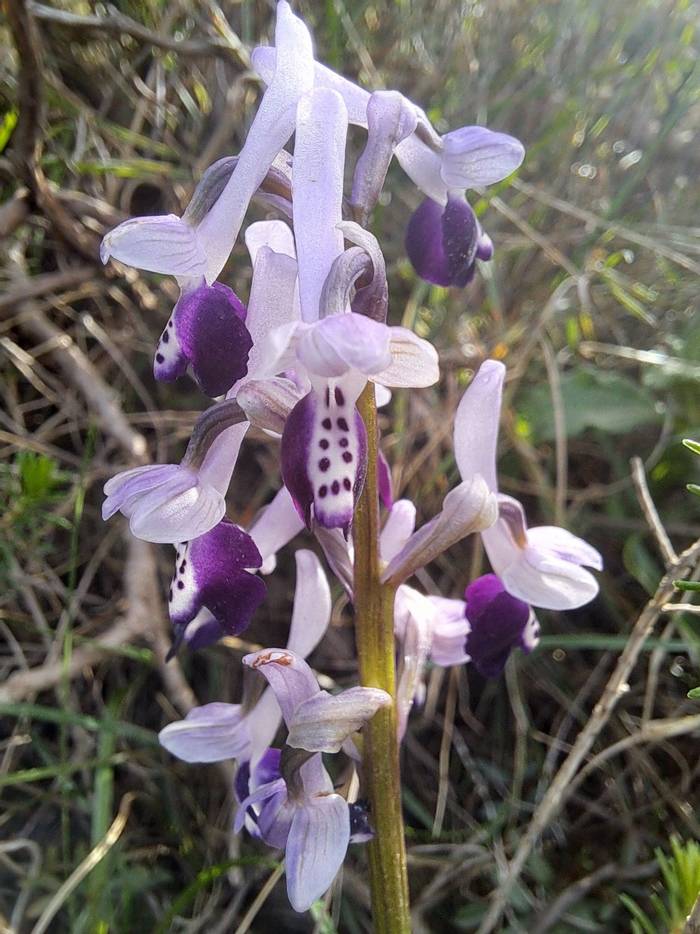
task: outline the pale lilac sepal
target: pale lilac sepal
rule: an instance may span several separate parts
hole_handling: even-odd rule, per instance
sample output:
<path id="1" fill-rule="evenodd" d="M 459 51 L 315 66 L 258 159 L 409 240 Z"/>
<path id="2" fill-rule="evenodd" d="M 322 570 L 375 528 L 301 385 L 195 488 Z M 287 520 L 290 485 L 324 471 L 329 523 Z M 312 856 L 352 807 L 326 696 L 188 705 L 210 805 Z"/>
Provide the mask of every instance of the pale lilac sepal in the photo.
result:
<path id="1" fill-rule="evenodd" d="M 416 335 L 407 328 L 396 326 L 390 328 L 389 347 L 391 361 L 386 369 L 377 374 L 368 376 L 371 381 L 386 387 L 403 388 L 425 388 L 437 382 L 439 378 L 439 360 L 437 352 L 432 344 Z"/>
<path id="2" fill-rule="evenodd" d="M 497 492 L 496 456 L 502 394 L 506 371 L 505 366 L 497 360 L 486 360 L 480 367 L 459 403 L 454 422 L 454 454 L 461 475 L 464 481 L 480 473 L 493 492 Z"/>
<path id="3" fill-rule="evenodd" d="M 435 611 L 427 597 L 405 584 L 397 589 L 394 608 L 394 629 L 399 645 L 398 657 L 399 661 L 396 705 L 397 709 L 397 728 L 399 740 L 404 736 L 410 711 L 421 690 L 423 673 L 430 654 Z"/>
<path id="4" fill-rule="evenodd" d="M 524 158 L 525 150 L 520 141 L 509 135 L 477 126 L 466 126 L 448 133 L 443 138 L 443 152 L 441 174 L 443 180 L 448 189 L 481 188 L 498 182 L 506 178 L 520 166 Z"/>
<path id="5" fill-rule="evenodd" d="M 317 694 L 321 690 L 313 673 L 305 661 L 292 652 L 280 649 L 272 648 L 243 656 L 242 663 L 252 669 L 260 672 L 266 679 L 274 692 L 280 706 L 285 723 L 290 727 L 296 708 L 304 701 Z"/>
<path id="6" fill-rule="evenodd" d="M 106 264 L 111 257 L 127 265 L 143 270 L 185 278 L 201 279 L 207 271 L 207 255 L 195 228 L 175 215 L 132 218 L 122 223 L 104 237 L 100 249 L 101 261 Z"/>
<path id="7" fill-rule="evenodd" d="M 458 541 L 475 532 L 482 532 L 496 521 L 498 514 L 497 500 L 481 477 L 477 476 L 470 481 L 464 481 L 446 495 L 441 512 L 412 535 L 386 568 L 381 580 L 397 585 L 409 578 L 417 569 L 425 566 Z"/>
<path id="8" fill-rule="evenodd" d="M 296 588 L 288 644 L 288 650 L 303 658 L 307 657 L 316 647 L 327 630 L 330 621 L 332 608 L 331 593 L 326 574 L 317 556 L 309 550 L 301 549 L 296 552 Z"/>
<path id="9" fill-rule="evenodd" d="M 379 708 L 391 705 L 391 696 L 380 688 L 354 687 L 333 695 L 323 690 L 296 706 L 286 744 L 312 752 L 338 753 L 349 737 L 371 719 Z"/>
<path id="10" fill-rule="evenodd" d="M 262 574 L 270 574 L 275 568 L 276 562 L 275 557 L 277 552 L 297 535 L 305 527 L 297 512 L 286 488 L 282 487 L 268 505 L 264 507 L 248 530 L 251 537 L 260 551 L 262 561 L 261 570 Z M 297 566 L 299 560 L 297 552 Z"/>
<path id="11" fill-rule="evenodd" d="M 310 91 L 313 85 L 313 53 L 310 35 L 304 23 L 293 14 L 286 0 L 278 3 L 275 35 L 276 63 L 273 77 L 263 97 L 232 175 L 219 198 L 199 226 L 199 235 L 208 245 L 207 281 L 211 282 L 219 275 L 233 248 L 250 201 L 265 177 L 274 160 L 294 131 L 296 119 L 296 106 L 301 96 Z"/>
<path id="12" fill-rule="evenodd" d="M 306 911 L 331 885 L 344 860 L 350 837 L 350 824 L 348 804 L 340 795 L 332 793 L 313 797 L 295 810 L 288 836 L 285 853 L 286 859 L 287 890 L 290 902 L 296 912 Z"/>
<path id="13" fill-rule="evenodd" d="M 380 535 L 380 551 L 381 559 L 387 564 L 393 560 L 400 550 L 404 547 L 415 530 L 416 516 L 416 506 L 409 500 L 403 499 L 395 502 L 390 511 Z"/>
<path id="14" fill-rule="evenodd" d="M 154 465 L 127 470 L 110 479 L 103 488 L 106 496 L 102 512 L 105 521 L 120 510 L 129 519 L 131 532 L 138 538 L 157 543 L 175 543 L 188 541 L 206 533 L 223 518 L 225 511 L 225 496 L 244 436 L 249 426 L 245 423 L 226 428 L 210 447 L 199 470 L 184 464 Z"/>
<path id="15" fill-rule="evenodd" d="M 226 703 L 211 703 L 206 705 L 192 709 L 184 719 L 170 724 L 160 731 L 158 738 L 161 745 L 174 756 L 188 763 L 205 763 L 222 761 L 228 759 L 246 759 L 250 748 L 250 736 L 246 719 L 240 706 Z"/>
<path id="16" fill-rule="evenodd" d="M 293 173 L 293 216 L 299 271 L 299 283 L 302 319 L 307 322 L 313 322 L 319 318 L 319 303 L 325 280 L 335 259 L 343 251 L 343 238 L 338 226 L 342 219 L 342 202 L 345 149 L 348 118 L 346 107 L 341 96 L 332 90 L 317 88 L 301 99 L 298 106 Z"/>
<path id="17" fill-rule="evenodd" d="M 461 600 L 451 599 L 435 596 L 427 596 L 435 611 L 431 649 L 431 659 L 433 663 L 442 667 L 450 667 L 463 664 L 469 660 L 469 656 L 465 648 L 466 638 L 470 630 L 470 625 L 465 613 L 465 602 Z"/>
<path id="18" fill-rule="evenodd" d="M 390 347 L 392 329 L 363 315 L 351 312 L 326 317 L 310 328 L 304 330 L 298 340 L 297 349 L 298 358 L 310 373 L 325 377 L 340 377 L 353 368 L 368 376 L 375 376 L 388 368 L 392 362 Z"/>

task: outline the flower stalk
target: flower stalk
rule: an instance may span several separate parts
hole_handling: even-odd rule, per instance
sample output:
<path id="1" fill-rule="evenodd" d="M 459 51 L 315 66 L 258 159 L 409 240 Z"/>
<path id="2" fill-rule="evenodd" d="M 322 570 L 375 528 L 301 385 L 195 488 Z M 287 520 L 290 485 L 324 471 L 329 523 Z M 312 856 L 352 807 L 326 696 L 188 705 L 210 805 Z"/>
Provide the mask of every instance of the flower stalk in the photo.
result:
<path id="1" fill-rule="evenodd" d="M 354 590 L 356 637 L 361 682 L 363 686 L 381 688 L 391 696 L 394 702 L 391 706 L 380 709 L 364 729 L 364 777 L 370 803 L 370 814 L 375 836 L 369 847 L 370 880 L 375 934 L 410 934 L 409 900 L 402 810 L 397 722 L 394 629 L 394 587 L 381 583 L 379 543 L 379 507 L 377 461 L 377 411 L 373 383 L 368 383 L 358 401 L 358 408 L 366 426 L 368 441 L 366 482 L 354 516 L 353 535 L 355 547 Z"/>

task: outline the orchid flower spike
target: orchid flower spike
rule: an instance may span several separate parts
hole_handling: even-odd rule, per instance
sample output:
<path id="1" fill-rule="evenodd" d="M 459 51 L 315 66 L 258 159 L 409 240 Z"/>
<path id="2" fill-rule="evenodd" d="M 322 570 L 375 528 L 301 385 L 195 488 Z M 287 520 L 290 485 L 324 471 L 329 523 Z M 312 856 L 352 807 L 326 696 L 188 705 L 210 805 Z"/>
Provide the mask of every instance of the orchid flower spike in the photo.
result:
<path id="1" fill-rule="evenodd" d="M 544 526 L 528 529 L 522 505 L 514 498 L 499 494 L 499 519 L 493 526 L 482 531 L 482 539 L 492 567 L 508 594 L 533 606 L 556 610 L 572 609 L 590 602 L 598 593 L 598 583 L 585 566 L 602 570 L 602 558 L 598 551 L 581 539 L 558 527 Z M 455 456 L 463 481 L 478 475 L 483 476 L 493 494 L 498 494 L 496 474 L 496 455 L 502 391 L 506 368 L 499 361 L 487 360 L 481 366 L 460 402 L 455 419 L 454 440 Z"/>
<path id="2" fill-rule="evenodd" d="M 273 690 L 268 687 L 251 709 L 245 709 L 241 704 L 213 703 L 192 709 L 185 719 L 169 724 L 159 733 L 159 741 L 168 751 L 185 762 L 213 762 L 236 758 L 240 763 L 249 762 L 255 768 L 274 739 L 282 719 L 282 714 Z M 329 585 L 318 558 L 307 549 L 296 552 L 296 587 L 287 650 L 302 658 L 310 654 L 325 634 L 331 615 L 331 597 Z"/>

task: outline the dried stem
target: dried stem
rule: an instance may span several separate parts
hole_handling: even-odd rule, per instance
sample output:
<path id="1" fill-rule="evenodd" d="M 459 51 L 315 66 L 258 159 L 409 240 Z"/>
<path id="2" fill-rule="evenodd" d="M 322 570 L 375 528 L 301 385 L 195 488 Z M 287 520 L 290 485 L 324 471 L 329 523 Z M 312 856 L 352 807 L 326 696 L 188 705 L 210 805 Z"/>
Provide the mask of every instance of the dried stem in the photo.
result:
<path id="1" fill-rule="evenodd" d="M 410 934 L 409 900 L 402 812 L 396 704 L 378 711 L 365 730 L 365 776 L 375 837 L 369 847 L 371 893 L 375 934 Z M 356 639 L 362 685 L 383 688 L 395 698 L 395 669 L 393 625 L 394 589 L 380 583 L 378 482 L 377 477 L 377 421 L 374 388 L 369 382 L 357 403 L 368 433 L 368 466 L 365 486 L 355 514 L 354 527 L 355 560 L 354 573 L 354 602 L 356 618 Z"/>

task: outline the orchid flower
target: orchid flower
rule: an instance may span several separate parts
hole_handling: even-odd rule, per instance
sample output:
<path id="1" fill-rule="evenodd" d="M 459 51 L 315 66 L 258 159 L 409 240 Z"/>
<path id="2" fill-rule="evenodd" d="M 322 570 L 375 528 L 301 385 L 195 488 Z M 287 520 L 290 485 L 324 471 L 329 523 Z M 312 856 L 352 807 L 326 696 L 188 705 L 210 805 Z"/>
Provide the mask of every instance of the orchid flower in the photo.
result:
<path id="1" fill-rule="evenodd" d="M 348 802 L 334 791 L 331 779 L 323 765 L 321 752 L 337 752 L 356 730 L 372 717 L 378 709 L 391 703 L 390 695 L 380 689 L 356 687 L 333 696 L 321 690 L 309 666 L 288 650 L 270 649 L 244 656 L 243 663 L 265 676 L 276 696 L 289 731 L 287 746 L 278 759 L 271 750 L 258 768 L 247 772 L 248 787 L 242 782 L 236 787 L 241 800 L 233 829 L 240 830 L 248 818 L 252 822 L 256 833 L 271 846 L 285 848 L 287 890 L 291 905 L 297 911 L 304 911 L 329 888 L 343 861 L 350 841 L 351 820 Z"/>
<path id="2" fill-rule="evenodd" d="M 298 316 L 298 301 L 295 297 L 296 270 L 291 229 L 280 220 L 250 225 L 246 238 L 254 268 L 248 312 L 253 343 L 247 374 L 229 393 L 229 401 L 209 408 L 198 421 L 181 464 L 155 465 L 136 468 L 120 473 L 106 483 L 103 520 L 120 510 L 129 518 L 132 534 L 149 541 L 164 543 L 187 542 L 209 532 L 225 515 L 225 497 L 250 418 L 261 427 L 283 428 L 286 417 L 298 400 L 300 391 L 288 380 L 257 379 L 264 369 L 258 342 L 271 326 L 281 326 Z M 210 339 L 210 353 L 215 354 L 215 336 Z"/>
<path id="3" fill-rule="evenodd" d="M 556 610 L 572 609 L 588 603 L 598 593 L 598 583 L 585 566 L 602 570 L 602 559 L 598 551 L 584 541 L 559 527 L 543 526 L 528 529 L 522 505 L 516 499 L 498 493 L 496 474 L 496 454 L 503 382 L 506 368 L 499 361 L 487 360 L 481 366 L 460 402 L 455 418 L 454 441 L 455 456 L 463 481 L 478 475 L 483 477 L 493 494 L 498 494 L 499 519 L 493 526 L 482 531 L 482 539 L 492 567 L 508 594 L 533 606 Z"/>
<path id="4" fill-rule="evenodd" d="M 287 420 L 282 438 L 282 475 L 305 522 L 310 525 L 312 518 L 322 526 L 349 529 L 355 504 L 364 480 L 366 441 L 363 424 L 354 405 L 368 379 L 394 386 L 426 386 L 438 378 L 437 356 L 433 348 L 404 328 L 394 328 L 347 309 L 347 298 L 359 273 L 347 263 L 343 248 L 343 233 L 352 238 L 356 225 L 342 224 L 342 196 L 347 112 L 341 97 L 333 90 L 317 89 L 299 101 L 293 176 L 293 211 L 301 317 L 271 331 L 259 347 L 260 358 L 266 361 L 270 377 L 291 369 L 305 373 L 311 389 L 297 404 Z M 384 277 L 383 261 L 377 247 L 367 246 L 373 272 Z"/>
<path id="5" fill-rule="evenodd" d="M 407 252 L 419 275 L 439 285 L 466 285 L 474 275 L 476 259 L 491 259 L 493 248 L 490 239 L 483 232 L 465 197 L 465 190 L 491 185 L 509 176 L 524 160 L 524 147 L 513 137 L 477 126 L 466 126 L 441 136 L 435 130 L 422 109 L 404 98 L 405 104 L 394 149 L 395 155 L 404 170 L 426 197 L 412 217 L 407 233 Z M 351 123 L 371 129 L 374 116 L 370 93 L 318 63 L 314 63 L 314 86 L 333 89 L 343 96 Z M 253 51 L 253 65 L 267 84 L 273 82 L 277 69 L 277 49 L 260 47 Z"/>
<path id="6" fill-rule="evenodd" d="M 390 510 L 380 536 L 380 556 L 383 567 L 382 580 L 397 588 L 394 606 L 394 631 L 399 643 L 397 702 L 398 737 L 404 734 L 410 709 L 421 690 L 423 672 L 428 659 L 441 666 L 449 667 L 480 658 L 479 650 L 473 655 L 466 645 L 471 626 L 466 614 L 464 601 L 424 595 L 404 582 L 461 539 L 492 524 L 497 518 L 496 499 L 479 476 L 447 493 L 441 512 L 416 532 L 416 506 L 408 500 L 398 500 Z M 352 544 L 344 542 L 337 534 L 326 532 L 318 536 L 330 565 L 352 598 Z"/>
<path id="7" fill-rule="evenodd" d="M 255 768 L 274 739 L 282 718 L 281 710 L 272 688 L 267 688 L 250 710 L 239 704 L 213 703 L 192 709 L 183 720 L 169 724 L 159 733 L 159 741 L 169 752 L 186 762 L 214 762 L 237 758 L 239 763 L 248 762 Z M 328 582 L 317 557 L 307 549 L 296 552 L 296 587 L 287 650 L 302 658 L 308 656 L 320 641 L 328 626 L 331 614 L 331 596 Z"/>

